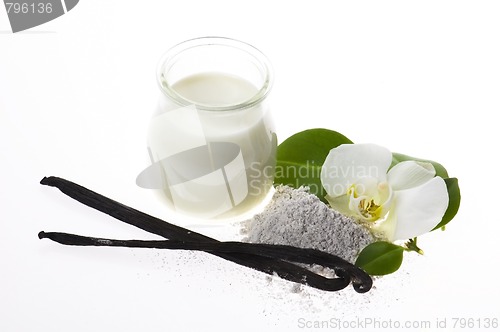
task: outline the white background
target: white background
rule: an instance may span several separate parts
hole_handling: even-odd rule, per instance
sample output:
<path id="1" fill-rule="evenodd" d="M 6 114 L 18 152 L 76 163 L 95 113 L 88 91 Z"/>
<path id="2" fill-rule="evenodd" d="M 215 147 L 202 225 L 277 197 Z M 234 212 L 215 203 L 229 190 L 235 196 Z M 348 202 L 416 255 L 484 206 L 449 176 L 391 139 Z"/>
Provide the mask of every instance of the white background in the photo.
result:
<path id="1" fill-rule="evenodd" d="M 337 318 L 424 321 L 446 320 L 448 330 L 453 326 L 453 317 L 474 318 L 476 328 L 486 318 L 499 318 L 498 237 L 500 230 L 498 148 L 500 141 L 497 113 L 500 109 L 500 4 L 495 1 L 126 1 L 82 0 L 71 12 L 53 21 L 23 33 L 12 34 L 4 8 L 0 10 L 0 331 L 196 331 L 263 330 L 268 331 L 303 330 L 302 326 Z M 145 250 L 65 247 L 36 237 L 39 231 L 65 231 L 79 234 L 118 238 L 155 238 L 75 202 L 54 189 L 38 185 L 43 176 L 54 175 L 69 179 L 138 209 L 162 218 L 165 209 L 151 193 L 135 186 L 135 176 L 148 165 L 145 143 L 147 124 L 159 94 L 155 79 L 156 63 L 164 51 L 183 40 L 208 35 L 225 36 L 243 40 L 262 50 L 274 64 L 276 81 L 271 97 L 279 141 L 305 128 L 324 127 L 339 131 L 356 142 L 373 142 L 395 151 L 439 161 L 461 182 L 462 204 L 459 214 L 444 232 L 435 232 L 420 239 L 426 256 L 406 258 L 403 268 L 395 274 L 376 281 L 376 289 L 365 295 L 355 294 L 351 287 L 338 294 L 326 294 L 306 288 L 301 293 L 291 293 L 292 285 L 275 278 L 270 282 L 264 275 L 202 253 Z"/>

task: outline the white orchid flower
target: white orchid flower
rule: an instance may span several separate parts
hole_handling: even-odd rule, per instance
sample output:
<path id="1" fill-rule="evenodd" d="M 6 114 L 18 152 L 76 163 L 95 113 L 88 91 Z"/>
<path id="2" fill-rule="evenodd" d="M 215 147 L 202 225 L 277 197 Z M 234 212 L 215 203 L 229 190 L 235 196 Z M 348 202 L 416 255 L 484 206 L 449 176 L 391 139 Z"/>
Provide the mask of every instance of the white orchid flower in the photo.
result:
<path id="1" fill-rule="evenodd" d="M 333 208 L 346 215 L 352 216 L 371 223 L 373 229 L 384 234 L 388 241 L 404 240 L 412 238 L 431 231 L 438 225 L 447 209 L 449 198 L 446 185 L 443 179 L 435 176 L 435 170 L 432 164 L 428 163 L 412 161 L 400 162 L 389 170 L 392 160 L 392 153 L 384 147 L 372 144 L 344 144 L 330 151 L 323 165 L 321 172 L 321 182 L 327 193 L 326 198 Z"/>

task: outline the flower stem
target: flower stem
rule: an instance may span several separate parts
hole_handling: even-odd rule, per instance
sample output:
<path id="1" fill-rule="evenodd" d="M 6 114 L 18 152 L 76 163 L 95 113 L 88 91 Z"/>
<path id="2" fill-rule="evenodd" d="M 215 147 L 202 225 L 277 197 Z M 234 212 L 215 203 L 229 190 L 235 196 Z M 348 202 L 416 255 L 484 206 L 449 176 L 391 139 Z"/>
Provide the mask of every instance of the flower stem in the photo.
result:
<path id="1" fill-rule="evenodd" d="M 412 251 L 416 252 L 421 255 L 425 254 L 424 253 L 422 249 L 418 247 L 417 242 L 417 237 L 410 239 L 405 243 L 405 247 L 404 247 L 406 251 Z"/>

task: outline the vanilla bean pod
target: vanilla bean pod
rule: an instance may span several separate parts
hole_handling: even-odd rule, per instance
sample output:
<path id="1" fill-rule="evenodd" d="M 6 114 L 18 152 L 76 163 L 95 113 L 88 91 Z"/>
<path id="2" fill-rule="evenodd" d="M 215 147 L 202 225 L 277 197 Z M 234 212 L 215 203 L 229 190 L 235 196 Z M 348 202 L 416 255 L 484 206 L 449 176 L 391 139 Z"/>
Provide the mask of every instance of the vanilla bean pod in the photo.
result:
<path id="1" fill-rule="evenodd" d="M 339 274 L 349 271 L 352 278 L 351 281 L 362 288 L 371 283 L 371 278 L 362 271 L 358 269 L 353 269 L 350 264 L 338 257 L 315 249 L 307 249 L 283 245 L 274 245 L 258 243 L 249 243 L 229 241 L 223 242 L 190 242 L 170 240 L 119 240 L 88 237 L 66 233 L 52 232 L 39 232 L 39 239 L 47 238 L 65 245 L 92 246 L 122 247 L 137 248 L 176 249 L 223 253 L 247 253 L 252 254 L 258 251 L 260 256 L 277 259 L 282 259 L 294 263 L 311 264 L 315 264 L 334 269 Z M 337 279 L 339 286 L 350 281 L 343 279 Z"/>
<path id="2" fill-rule="evenodd" d="M 46 177 L 41 180 L 41 184 L 58 188 L 65 194 L 86 205 L 109 215 L 119 220 L 171 240 L 151 242 L 166 242 L 162 244 L 145 241 L 131 240 L 137 245 L 148 245 L 173 246 L 178 245 L 181 250 L 181 245 L 190 246 L 195 250 L 202 250 L 231 261 L 270 274 L 276 274 L 285 279 L 325 290 L 333 291 L 345 288 L 351 280 L 356 291 L 361 293 L 370 290 L 372 283 L 371 278 L 363 271 L 351 264 L 338 257 L 317 251 L 311 252 L 307 256 L 305 251 L 300 254 L 301 259 L 311 263 L 328 266 L 334 269 L 338 277 L 331 279 L 323 277 L 288 261 L 297 261 L 297 254 L 287 246 L 280 246 L 258 247 L 260 244 L 246 244 L 247 246 L 236 245 L 239 248 L 234 248 L 234 241 L 227 246 L 212 238 L 166 222 L 160 219 L 151 216 L 108 198 L 79 185 L 64 179 L 56 177 Z M 72 235 L 74 240 L 83 241 L 84 237 Z M 62 234 L 40 232 L 41 237 L 50 237 L 46 234 Z M 66 234 L 67 241 L 70 234 Z M 83 245 L 96 245 L 94 244 L 79 244 Z M 197 244 L 200 249 L 195 249 Z M 206 249 L 201 249 L 204 245 Z M 300 250 L 310 250 L 296 248 Z M 165 244 L 170 241 L 174 242 Z"/>

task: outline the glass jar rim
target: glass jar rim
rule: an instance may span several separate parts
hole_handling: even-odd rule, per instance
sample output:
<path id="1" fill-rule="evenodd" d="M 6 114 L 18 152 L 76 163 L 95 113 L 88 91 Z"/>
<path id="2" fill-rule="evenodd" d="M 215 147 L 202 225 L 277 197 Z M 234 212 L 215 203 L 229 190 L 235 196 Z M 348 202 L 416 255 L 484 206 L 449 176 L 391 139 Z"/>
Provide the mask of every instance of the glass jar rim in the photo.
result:
<path id="1" fill-rule="evenodd" d="M 244 109 L 251 107 L 260 103 L 266 98 L 272 88 L 274 77 L 271 64 L 269 60 L 260 50 L 249 44 L 235 39 L 224 37 L 199 37 L 182 42 L 174 46 L 164 53 L 159 62 L 157 68 L 157 82 L 162 93 L 169 97 L 181 106 L 195 105 L 199 110 L 216 111 L 226 111 Z M 238 49 L 247 53 L 257 60 L 263 66 L 265 73 L 264 82 L 255 95 L 251 98 L 242 102 L 226 106 L 221 106 L 199 105 L 192 102 L 173 90 L 164 77 L 164 73 L 168 63 L 172 59 L 183 52 L 195 47 L 204 46 L 212 46 L 210 45 L 227 46 Z"/>

